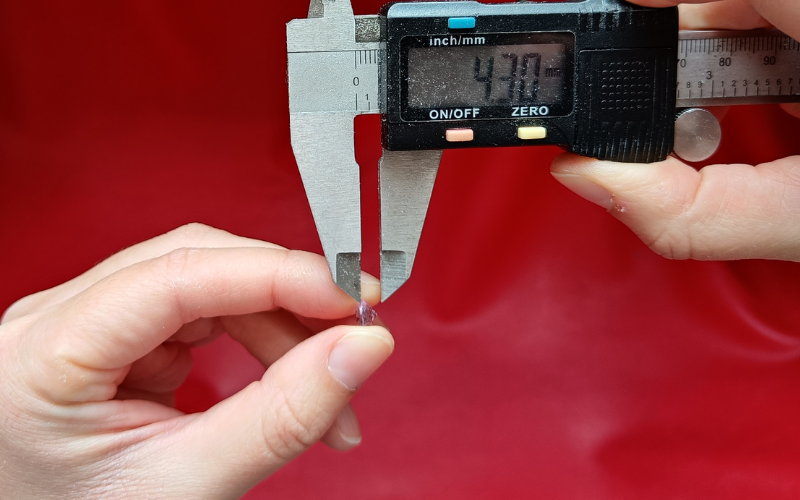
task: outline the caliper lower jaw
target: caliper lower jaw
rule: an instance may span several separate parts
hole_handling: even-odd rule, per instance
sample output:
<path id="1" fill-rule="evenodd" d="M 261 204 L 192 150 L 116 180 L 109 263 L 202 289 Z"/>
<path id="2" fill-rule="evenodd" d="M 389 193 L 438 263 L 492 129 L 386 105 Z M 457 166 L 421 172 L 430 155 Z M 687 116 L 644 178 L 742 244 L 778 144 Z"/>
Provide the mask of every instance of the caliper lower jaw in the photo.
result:
<path id="1" fill-rule="evenodd" d="M 311 0 L 308 19 L 296 19 L 287 24 L 287 42 L 290 120 L 292 146 L 325 255 L 333 278 L 337 285 L 357 301 L 361 299 L 360 261 L 361 249 L 360 175 L 355 159 L 354 136 L 354 117 L 364 112 L 378 112 L 378 104 L 361 111 L 354 93 L 353 62 L 360 51 L 378 51 L 379 43 L 356 42 L 355 18 L 349 0 Z M 365 86 L 374 84 L 373 98 L 377 101 L 377 69 L 373 78 L 361 76 Z"/>
<path id="2" fill-rule="evenodd" d="M 360 178 L 359 167 L 355 160 L 354 120 L 357 115 L 380 112 L 378 59 L 380 44 L 375 16 L 360 16 L 358 35 L 355 17 L 349 0 L 311 0 L 309 18 L 293 20 L 287 26 L 289 99 L 292 146 L 325 255 L 333 278 L 337 285 L 357 301 L 361 298 L 360 267 L 361 241 Z M 386 299 L 408 280 L 414 261 L 442 151 L 418 151 L 400 152 L 384 151 L 380 164 L 381 250 L 381 272 L 382 300 Z"/>
<path id="3" fill-rule="evenodd" d="M 292 146 L 325 255 L 333 278 L 337 285 L 357 301 L 361 300 L 360 266 L 361 242 L 360 186 L 359 167 L 354 158 L 353 127 L 354 113 L 290 113 Z M 320 130 L 325 130 L 325 140 L 321 140 L 318 135 Z"/>
<path id="4" fill-rule="evenodd" d="M 381 278 L 382 301 L 384 301 L 409 279 L 416 255 L 420 238 L 442 154 L 442 150 L 412 151 L 392 151 L 384 150 L 379 167 L 380 212 L 381 234 Z"/>

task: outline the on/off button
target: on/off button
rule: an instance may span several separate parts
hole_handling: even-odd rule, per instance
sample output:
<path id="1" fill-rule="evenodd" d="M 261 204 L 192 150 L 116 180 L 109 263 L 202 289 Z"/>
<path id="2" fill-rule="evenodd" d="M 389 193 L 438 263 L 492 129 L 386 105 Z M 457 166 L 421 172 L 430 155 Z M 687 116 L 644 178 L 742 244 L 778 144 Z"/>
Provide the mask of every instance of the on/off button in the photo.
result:
<path id="1" fill-rule="evenodd" d="M 446 130 L 445 138 L 449 142 L 469 142 L 474 140 L 474 130 L 467 128 L 461 128 L 459 129 L 450 129 Z"/>

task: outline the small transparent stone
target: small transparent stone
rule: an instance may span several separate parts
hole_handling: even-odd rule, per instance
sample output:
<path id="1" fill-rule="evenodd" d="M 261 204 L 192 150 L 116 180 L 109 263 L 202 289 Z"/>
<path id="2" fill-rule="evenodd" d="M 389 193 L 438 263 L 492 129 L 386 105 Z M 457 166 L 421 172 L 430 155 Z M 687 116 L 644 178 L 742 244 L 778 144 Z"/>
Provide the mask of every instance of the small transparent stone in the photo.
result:
<path id="1" fill-rule="evenodd" d="M 377 313 L 375 311 L 367 302 L 362 300 L 357 306 L 356 315 L 356 321 L 358 325 L 363 326 L 370 326 L 374 322 L 377 317 Z"/>

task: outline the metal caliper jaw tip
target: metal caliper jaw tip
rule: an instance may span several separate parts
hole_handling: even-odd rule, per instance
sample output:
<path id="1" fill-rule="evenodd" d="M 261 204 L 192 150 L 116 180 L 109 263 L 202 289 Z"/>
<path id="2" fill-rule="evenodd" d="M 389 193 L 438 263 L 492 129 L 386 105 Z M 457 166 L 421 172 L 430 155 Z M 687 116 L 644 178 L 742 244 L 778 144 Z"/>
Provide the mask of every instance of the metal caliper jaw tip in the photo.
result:
<path id="1" fill-rule="evenodd" d="M 411 269 L 407 264 L 407 256 L 405 252 L 399 251 L 381 251 L 380 259 L 381 269 L 381 273 L 380 277 L 381 283 L 381 301 L 385 301 L 409 279 Z"/>
<path id="2" fill-rule="evenodd" d="M 332 270 L 335 277 L 335 281 L 337 285 L 357 302 L 361 301 L 361 253 L 337 253 L 335 266 Z"/>

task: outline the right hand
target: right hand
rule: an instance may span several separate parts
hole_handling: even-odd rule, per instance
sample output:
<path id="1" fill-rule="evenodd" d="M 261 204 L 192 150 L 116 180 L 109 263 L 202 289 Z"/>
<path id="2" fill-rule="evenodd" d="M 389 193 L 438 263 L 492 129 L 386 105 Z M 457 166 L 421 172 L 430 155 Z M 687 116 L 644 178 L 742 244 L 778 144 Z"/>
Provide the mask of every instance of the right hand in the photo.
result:
<path id="1" fill-rule="evenodd" d="M 120 252 L 69 282 L 19 301 L 6 312 L 0 330 L 0 495 L 17 500 L 52 498 L 80 500 L 131 498 L 183 498 L 220 500 L 236 498 L 320 439 L 333 448 L 345 450 L 357 445 L 362 435 L 349 401 L 357 389 L 392 352 L 393 338 L 383 326 L 353 326 L 356 303 L 333 283 L 324 257 L 241 237 L 201 225 L 190 225 Z M 210 341 L 224 331 L 239 342 L 268 369 L 262 378 L 205 412 L 186 415 L 174 407 L 174 392 L 187 376 L 191 365 L 190 347 Z M 381 294 L 377 279 L 362 275 L 363 298 L 374 304 Z"/>
<path id="2" fill-rule="evenodd" d="M 754 166 L 738 164 L 707 166 L 699 171 L 674 157 L 661 162 L 648 165 L 601 161 L 565 153 L 556 158 L 550 170 L 559 182 L 586 199 L 600 205 L 629 227 L 654 251 L 669 258 L 711 260 L 755 258 L 800 261 L 800 155 Z M 680 29 L 748 29 L 774 26 L 800 41 L 800 0 L 725 0 L 719 1 L 691 0 L 680 5 Z M 678 6 L 681 0 L 629 0 L 633 3 L 654 7 Z M 786 111 L 800 118 L 800 105 L 783 105 Z"/>

